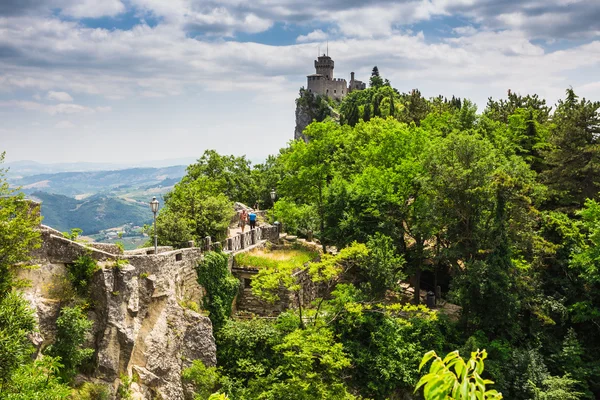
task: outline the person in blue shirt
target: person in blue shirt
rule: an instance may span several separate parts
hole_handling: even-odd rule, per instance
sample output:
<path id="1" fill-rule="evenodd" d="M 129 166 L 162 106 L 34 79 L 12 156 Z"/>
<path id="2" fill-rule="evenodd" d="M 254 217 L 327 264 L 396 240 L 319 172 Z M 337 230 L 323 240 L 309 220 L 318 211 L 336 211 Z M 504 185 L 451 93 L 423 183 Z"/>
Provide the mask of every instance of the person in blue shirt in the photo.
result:
<path id="1" fill-rule="evenodd" d="M 257 216 L 255 212 L 253 211 L 251 211 L 248 216 L 250 226 L 251 230 L 255 229 L 256 225 Z"/>

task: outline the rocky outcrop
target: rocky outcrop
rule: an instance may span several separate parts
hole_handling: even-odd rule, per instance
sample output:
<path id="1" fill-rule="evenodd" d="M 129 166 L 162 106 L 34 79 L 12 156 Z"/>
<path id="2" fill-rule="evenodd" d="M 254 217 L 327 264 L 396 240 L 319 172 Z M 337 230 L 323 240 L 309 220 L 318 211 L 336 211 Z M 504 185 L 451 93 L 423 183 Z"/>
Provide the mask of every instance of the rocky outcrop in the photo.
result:
<path id="1" fill-rule="evenodd" d="M 339 115 L 329 104 L 326 98 L 320 96 L 316 96 L 308 91 L 301 89 L 300 96 L 296 101 L 296 109 L 295 114 L 296 122 L 294 136 L 295 140 L 301 139 L 308 142 L 308 139 L 303 132 L 308 125 L 314 121 L 320 122 L 329 117 L 339 121 Z"/>
<path id="2" fill-rule="evenodd" d="M 116 255 L 62 238 L 49 229 L 42 233 L 43 245 L 34 254 L 37 269 L 23 271 L 20 277 L 31 280 L 31 286 L 25 290 L 25 295 L 35 309 L 40 329 L 38 334 L 31 338 L 38 349 L 42 349 L 54 340 L 56 319 L 61 305 L 68 296 L 65 276 L 69 264 L 82 254 L 87 254 L 99 261 L 100 269 L 95 273 L 90 288 L 90 308 L 88 316 L 94 323 L 87 345 L 95 349 L 94 370 L 90 375 L 81 379 L 108 383 L 116 394 L 122 374 L 135 380 L 131 387 L 135 399 L 186 399 L 185 386 L 181 379 L 181 371 L 199 359 L 209 366 L 216 365 L 216 349 L 210 320 L 205 316 L 181 306 L 185 302 L 200 302 L 204 290 L 196 282 L 195 266 L 202 256 L 200 249 L 193 248 L 162 252 L 157 255 L 129 254 Z"/>
<path id="3" fill-rule="evenodd" d="M 296 140 L 301 139 L 305 141 L 309 141 L 303 133 L 304 129 L 311 123 L 313 122 L 313 118 L 312 113 L 308 106 L 299 104 L 297 104 L 295 114 L 295 120 L 296 122 L 294 134 L 294 139 Z"/>

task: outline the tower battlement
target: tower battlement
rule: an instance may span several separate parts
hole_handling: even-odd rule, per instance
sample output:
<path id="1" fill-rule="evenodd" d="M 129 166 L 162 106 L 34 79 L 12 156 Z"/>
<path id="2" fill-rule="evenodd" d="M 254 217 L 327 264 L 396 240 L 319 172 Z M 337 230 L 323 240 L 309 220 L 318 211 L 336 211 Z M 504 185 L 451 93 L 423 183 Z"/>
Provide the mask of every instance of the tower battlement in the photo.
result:
<path id="1" fill-rule="evenodd" d="M 345 78 L 334 78 L 333 72 L 335 64 L 332 58 L 325 54 L 323 54 L 314 61 L 315 73 L 307 76 L 307 90 L 312 93 L 323 96 L 327 96 L 335 99 L 340 100 L 353 90 L 361 90 L 366 88 L 366 84 L 360 81 L 354 79 L 354 72 L 351 73 L 351 78 L 349 86 Z"/>

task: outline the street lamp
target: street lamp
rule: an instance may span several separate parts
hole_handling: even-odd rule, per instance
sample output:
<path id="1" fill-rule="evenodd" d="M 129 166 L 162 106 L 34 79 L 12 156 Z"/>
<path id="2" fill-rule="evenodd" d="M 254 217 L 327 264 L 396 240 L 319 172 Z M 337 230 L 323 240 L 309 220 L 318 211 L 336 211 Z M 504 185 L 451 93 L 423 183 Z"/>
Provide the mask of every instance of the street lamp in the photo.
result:
<path id="1" fill-rule="evenodd" d="M 156 221 L 156 215 L 158 211 L 159 207 L 159 201 L 155 198 L 157 197 L 153 197 L 153 199 L 150 203 L 150 207 L 154 215 L 154 253 L 156 256 L 157 252 L 157 240 Z"/>
<path id="2" fill-rule="evenodd" d="M 273 188 L 270 193 L 270 196 L 273 203 L 273 207 L 275 202 L 276 196 L 276 192 L 274 188 Z"/>

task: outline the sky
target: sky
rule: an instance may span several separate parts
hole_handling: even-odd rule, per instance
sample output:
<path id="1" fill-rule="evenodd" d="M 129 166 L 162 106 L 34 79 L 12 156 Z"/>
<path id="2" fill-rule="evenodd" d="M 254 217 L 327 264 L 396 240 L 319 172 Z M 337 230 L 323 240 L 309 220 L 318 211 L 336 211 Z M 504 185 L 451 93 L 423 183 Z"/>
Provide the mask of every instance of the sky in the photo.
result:
<path id="1" fill-rule="evenodd" d="M 488 97 L 505 97 L 508 89 L 522 94 L 537 93 L 552 105 L 572 86 L 579 96 L 600 101 L 600 0 L 330 0 L 325 2 L 293 0 L 0 0 L 0 151 L 7 151 L 6 161 L 133 163 L 152 160 L 198 157 L 208 148 L 224 154 L 246 155 L 250 160 L 261 160 L 293 140 L 295 101 L 300 87 L 306 85 L 306 75 L 314 73 L 313 60 L 327 48 L 335 63 L 334 76 L 348 79 L 352 70 L 358 79 L 368 81 L 373 65 L 403 93 L 417 87 L 426 97 L 453 95 L 473 100 L 483 110 Z"/>

